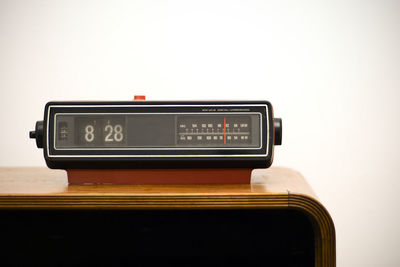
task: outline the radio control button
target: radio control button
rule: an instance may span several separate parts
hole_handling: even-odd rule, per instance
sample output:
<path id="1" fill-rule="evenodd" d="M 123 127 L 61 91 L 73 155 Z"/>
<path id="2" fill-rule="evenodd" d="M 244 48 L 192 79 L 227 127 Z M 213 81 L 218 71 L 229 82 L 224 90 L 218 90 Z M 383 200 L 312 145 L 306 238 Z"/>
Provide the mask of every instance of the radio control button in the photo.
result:
<path id="1" fill-rule="evenodd" d="M 134 101 L 142 101 L 146 100 L 146 96 L 144 95 L 134 95 Z"/>

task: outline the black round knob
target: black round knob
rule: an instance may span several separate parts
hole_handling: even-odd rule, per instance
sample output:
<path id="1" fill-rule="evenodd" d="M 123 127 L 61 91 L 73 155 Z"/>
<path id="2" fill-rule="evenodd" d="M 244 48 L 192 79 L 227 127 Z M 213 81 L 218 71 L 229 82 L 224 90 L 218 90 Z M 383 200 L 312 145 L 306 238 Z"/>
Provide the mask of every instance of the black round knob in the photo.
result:
<path id="1" fill-rule="evenodd" d="M 36 122 L 35 131 L 30 131 L 29 133 L 29 137 L 32 139 L 36 139 L 36 144 L 38 148 L 43 148 L 44 137 L 43 126 L 43 121 L 38 121 Z"/>
<path id="2" fill-rule="evenodd" d="M 274 118 L 274 145 L 281 145 L 282 143 L 282 119 L 280 118 Z"/>
<path id="3" fill-rule="evenodd" d="M 36 137 L 36 132 L 35 131 L 31 131 L 29 132 L 29 136 L 31 139 L 35 139 Z"/>

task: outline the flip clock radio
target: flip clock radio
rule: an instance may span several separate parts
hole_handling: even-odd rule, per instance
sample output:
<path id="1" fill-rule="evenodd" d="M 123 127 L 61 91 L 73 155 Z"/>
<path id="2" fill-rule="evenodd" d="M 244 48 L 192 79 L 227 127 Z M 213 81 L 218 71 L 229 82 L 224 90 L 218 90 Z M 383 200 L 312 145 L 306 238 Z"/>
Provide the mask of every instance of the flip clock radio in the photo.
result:
<path id="1" fill-rule="evenodd" d="M 36 139 L 37 147 L 44 149 L 44 157 L 48 167 L 54 169 L 192 169 L 245 168 L 268 168 L 273 162 L 274 145 L 281 145 L 282 127 L 281 119 L 274 118 L 272 105 L 265 101 L 123 101 L 121 102 L 50 102 L 45 105 L 44 120 L 37 122 L 35 130 L 30 132 L 30 138 Z"/>

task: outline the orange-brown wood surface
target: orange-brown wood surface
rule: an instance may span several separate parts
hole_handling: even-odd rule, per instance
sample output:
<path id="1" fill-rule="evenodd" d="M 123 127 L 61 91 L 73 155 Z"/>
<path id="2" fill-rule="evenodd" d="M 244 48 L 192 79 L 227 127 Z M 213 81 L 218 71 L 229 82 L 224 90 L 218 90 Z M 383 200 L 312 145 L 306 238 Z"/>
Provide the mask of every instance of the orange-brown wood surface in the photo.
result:
<path id="1" fill-rule="evenodd" d="M 52 170 L 45 168 L 0 168 L 0 209 L 222 209 L 297 209 L 308 215 L 314 226 L 315 242 L 316 266 L 335 266 L 335 231 L 332 219 L 327 211 L 319 201 L 310 187 L 300 173 L 291 169 L 278 167 L 273 167 L 268 169 L 259 169 L 253 170 L 250 184 L 152 185 L 68 185 L 66 172 L 61 170 Z"/>

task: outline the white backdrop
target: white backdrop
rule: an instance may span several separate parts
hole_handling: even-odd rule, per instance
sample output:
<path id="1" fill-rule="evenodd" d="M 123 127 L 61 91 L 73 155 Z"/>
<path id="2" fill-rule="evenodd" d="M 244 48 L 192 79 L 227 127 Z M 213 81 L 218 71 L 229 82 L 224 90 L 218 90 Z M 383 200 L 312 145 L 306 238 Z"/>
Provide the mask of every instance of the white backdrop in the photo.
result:
<path id="1" fill-rule="evenodd" d="M 274 165 L 288 166 L 303 173 L 333 217 L 337 233 L 337 266 L 400 266 L 399 174 L 400 122 L 400 1 L 394 1 L 103 1 L 0 1 L 0 166 L 45 166 L 42 153 L 28 137 L 29 130 L 33 130 L 35 122 L 43 119 L 43 109 L 46 102 L 52 100 L 131 100 L 134 94 L 145 94 L 149 100 L 260 99 L 271 101 L 275 108 L 275 116 L 283 118 L 283 146 L 277 147 Z"/>

